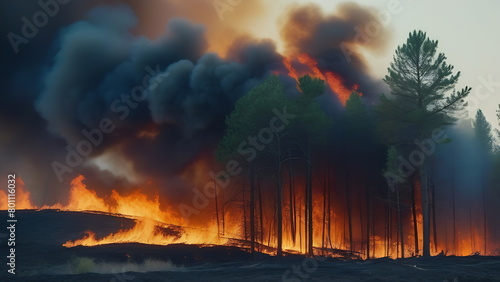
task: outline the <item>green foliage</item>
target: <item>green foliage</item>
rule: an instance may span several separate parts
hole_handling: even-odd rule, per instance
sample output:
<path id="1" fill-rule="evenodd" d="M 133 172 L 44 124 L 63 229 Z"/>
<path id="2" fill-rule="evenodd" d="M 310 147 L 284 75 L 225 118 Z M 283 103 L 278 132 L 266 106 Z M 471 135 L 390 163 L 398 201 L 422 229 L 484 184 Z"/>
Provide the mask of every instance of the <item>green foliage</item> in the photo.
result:
<path id="1" fill-rule="evenodd" d="M 427 136 L 437 127 L 453 124 L 455 120 L 451 114 L 464 108 L 464 99 L 471 91 L 471 87 L 465 87 L 459 91 L 453 90 L 460 76 L 460 72 L 453 74 L 453 66 L 447 64 L 445 55 L 437 52 L 438 41 L 430 40 L 424 32 L 420 31 L 410 33 L 406 43 L 398 47 L 384 80 L 388 85 L 394 98 L 390 99 L 383 94 L 380 98 L 380 103 L 378 107 L 379 125 L 379 132 L 382 138 L 386 143 L 393 144 L 400 142 L 410 141 L 417 136 Z"/>
<path id="2" fill-rule="evenodd" d="M 300 78 L 298 86 L 302 93 L 302 95 L 298 100 L 294 102 L 292 106 L 295 112 L 299 113 L 294 125 L 294 126 L 303 130 L 308 137 L 311 143 L 323 143 L 326 141 L 324 132 L 332 125 L 331 120 L 321 109 L 319 103 L 313 99 L 324 93 L 325 86 L 323 80 L 311 77 L 307 75 Z"/>
<path id="3" fill-rule="evenodd" d="M 387 151 L 387 155 L 386 166 L 383 172 L 383 174 L 387 173 L 391 173 L 395 175 L 399 174 L 398 173 L 397 170 L 399 163 L 398 157 L 398 153 L 395 147 L 391 145 Z"/>
<path id="4" fill-rule="evenodd" d="M 324 81 L 306 76 L 299 78 L 298 88 L 302 91 L 302 95 L 297 99 L 293 100 L 286 97 L 282 84 L 279 80 L 278 76 L 273 75 L 269 77 L 260 85 L 252 89 L 236 103 L 235 108 L 231 114 L 226 117 L 227 132 L 218 145 L 216 152 L 217 159 L 221 162 L 226 160 L 235 154 L 239 145 L 246 140 L 250 136 L 254 136 L 263 128 L 269 126 L 269 122 L 275 115 L 274 110 L 282 111 L 285 107 L 288 113 L 298 116 L 290 122 L 286 130 L 279 134 L 294 132 L 296 135 L 302 133 L 309 138 L 310 143 L 325 142 L 325 136 L 324 132 L 331 125 L 331 121 L 321 109 L 315 98 L 322 94 L 325 88 Z"/>
<path id="5" fill-rule="evenodd" d="M 442 53 L 437 54 L 438 41 L 427 38 L 426 33 L 419 31 L 415 31 L 409 35 L 406 43 L 397 48 L 393 61 L 388 69 L 388 74 L 384 79 L 391 89 L 393 95 L 403 98 L 413 104 L 418 108 L 422 108 L 432 112 L 450 108 L 452 105 L 466 97 L 470 93 L 470 88 L 466 87 L 458 92 L 454 92 L 451 96 L 446 96 L 447 92 L 453 90 L 460 76 L 460 72 L 453 74 L 453 66 L 446 63 L 446 56 Z"/>
<path id="6" fill-rule="evenodd" d="M 357 92 L 353 92 L 350 96 L 345 105 L 345 111 L 343 123 L 345 129 L 346 147 L 359 154 L 366 155 L 373 144 L 374 134 L 373 130 L 374 126 L 373 121 L 367 108 L 363 102 L 361 97 Z"/>
<path id="7" fill-rule="evenodd" d="M 286 98 L 282 83 L 279 80 L 278 76 L 272 75 L 267 78 L 262 84 L 252 89 L 236 103 L 234 110 L 226 118 L 227 132 L 218 145 L 216 152 L 217 159 L 222 162 L 230 158 L 236 151 L 239 144 L 247 140 L 248 136 L 256 135 L 260 129 L 269 126 L 269 122 L 274 115 L 273 109 L 277 109 L 281 111 L 283 107 L 287 107 L 288 112 L 292 112 L 291 108 L 293 108 L 291 102 Z"/>
<path id="8" fill-rule="evenodd" d="M 350 96 L 345 105 L 345 120 L 346 124 L 345 125 L 349 131 L 353 132 L 358 135 L 361 133 L 368 131 L 369 123 L 369 115 L 368 111 L 366 107 L 363 103 L 361 96 L 357 93 L 353 92 Z"/>
<path id="9" fill-rule="evenodd" d="M 482 152 L 489 155 L 493 152 L 493 145 L 494 147 L 493 137 L 491 131 L 491 126 L 480 109 L 476 113 L 475 118 L 473 122 L 474 130 L 476 138 L 477 139 Z"/>
<path id="10" fill-rule="evenodd" d="M 310 100 L 315 98 L 319 96 L 324 93 L 325 86 L 323 80 L 317 78 L 313 78 L 308 75 L 299 78 L 299 83 L 298 85 L 303 95 L 302 98 L 304 98 Z"/>

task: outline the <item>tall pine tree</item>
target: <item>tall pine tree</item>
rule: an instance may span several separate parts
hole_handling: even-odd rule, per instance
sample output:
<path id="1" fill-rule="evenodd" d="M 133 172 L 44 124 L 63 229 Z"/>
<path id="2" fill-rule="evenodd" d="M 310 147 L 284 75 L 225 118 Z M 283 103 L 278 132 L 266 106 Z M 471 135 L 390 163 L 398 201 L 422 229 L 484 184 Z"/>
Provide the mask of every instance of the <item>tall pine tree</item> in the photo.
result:
<path id="1" fill-rule="evenodd" d="M 454 90 L 460 76 L 460 72 L 453 73 L 453 66 L 446 63 L 446 56 L 442 53 L 437 54 L 438 41 L 429 39 L 424 31 L 415 31 L 410 33 L 406 43 L 398 47 L 389 68 L 384 80 L 391 89 L 392 98 L 382 95 L 378 113 L 380 117 L 379 131 L 387 144 L 397 146 L 404 145 L 411 150 L 415 140 L 422 140 L 428 138 L 436 128 L 453 124 L 455 120 L 451 114 L 455 111 L 464 108 L 464 99 L 471 91 L 471 87 L 466 87 L 458 91 Z M 430 256 L 430 203 L 428 185 L 428 169 L 427 163 L 425 159 L 422 164 L 415 169 L 419 179 L 422 199 L 423 231 L 423 256 Z"/>

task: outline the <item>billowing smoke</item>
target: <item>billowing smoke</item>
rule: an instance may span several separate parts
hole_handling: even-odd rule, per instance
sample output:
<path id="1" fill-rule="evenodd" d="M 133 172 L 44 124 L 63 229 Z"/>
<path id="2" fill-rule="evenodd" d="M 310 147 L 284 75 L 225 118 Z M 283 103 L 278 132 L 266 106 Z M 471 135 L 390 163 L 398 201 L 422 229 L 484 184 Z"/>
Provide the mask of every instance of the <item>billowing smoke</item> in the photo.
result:
<path id="1" fill-rule="evenodd" d="M 277 52 L 272 40 L 257 40 L 241 31 L 231 33 L 235 28 L 221 20 L 215 12 L 209 15 L 198 15 L 183 1 L 157 1 L 146 7 L 135 1 L 109 1 L 105 3 L 119 5 L 94 7 L 95 2 L 68 4 L 66 14 L 53 18 L 46 30 L 40 29 L 40 39 L 18 47 L 23 54 L 8 61 L 9 70 L 1 68 L 9 82 L 1 86 L 6 95 L 0 96 L 0 122 L 3 131 L 1 139 L 2 171 L 31 172 L 23 176 L 37 206 L 63 200 L 69 181 L 78 174 L 84 174 L 90 187 L 108 195 L 109 189 L 124 189 L 154 181 L 168 197 L 178 196 L 184 188 L 188 191 L 191 187 L 180 176 L 201 159 L 212 162 L 213 149 L 225 131 L 224 119 L 239 98 L 273 72 L 281 72 L 290 89 L 295 89 L 294 81 L 284 76 L 283 56 Z M 369 76 L 360 49 L 380 47 L 388 36 L 385 31 L 367 41 L 358 42 L 357 28 L 362 29 L 373 17 L 369 11 L 356 5 L 340 5 L 335 15 L 325 15 L 315 6 L 295 7 L 285 14 L 281 34 L 290 55 L 305 53 L 317 60 L 319 69 L 335 72 L 342 76 L 346 85 L 359 84 L 361 92 L 368 98 L 380 88 Z M 242 22 L 248 23 L 251 12 L 263 11 L 259 1 L 244 1 L 245 9 L 236 9 L 226 17 L 240 17 Z M 164 17 L 154 15 L 161 7 L 166 8 Z M 198 1 L 202 7 L 214 9 L 207 1 Z M 335 97 L 331 95 L 328 102 L 335 103 Z M 11 22 L 19 21 L 14 17 L 8 17 Z"/>
<path id="2" fill-rule="evenodd" d="M 346 87 L 356 84 L 360 86 L 359 91 L 371 98 L 380 93 L 382 86 L 368 75 L 368 69 L 362 53 L 364 51 L 373 51 L 385 49 L 385 44 L 390 40 L 390 33 L 377 16 L 375 11 L 358 5 L 354 3 L 344 3 L 337 6 L 335 13 L 326 15 L 319 7 L 313 4 L 302 6 L 296 6 L 290 9 L 282 24 L 281 35 L 285 41 L 288 52 L 294 55 L 305 53 L 314 58 L 318 63 L 318 67 L 322 70 L 332 71 L 342 77 Z"/>
<path id="3" fill-rule="evenodd" d="M 269 66 L 279 63 L 281 58 L 275 51 L 273 44 L 269 42 L 253 42 L 235 49 L 232 60 L 224 59 L 213 53 L 206 53 L 207 45 L 204 35 L 204 27 L 184 19 L 175 18 L 170 20 L 165 35 L 154 40 L 134 35 L 130 32 L 137 20 L 129 8 L 104 7 L 93 10 L 86 20 L 70 25 L 64 29 L 60 38 L 60 47 L 53 64 L 44 79 L 44 89 L 36 101 L 36 108 L 48 124 L 49 131 L 61 137 L 81 155 L 90 150 L 83 145 L 82 140 L 96 141 L 89 158 L 110 150 L 132 161 L 134 170 L 140 175 L 156 178 L 181 172 L 184 166 L 191 163 L 207 148 L 212 148 L 224 131 L 224 118 L 231 110 L 235 102 L 248 90 L 259 83 L 271 70 Z M 104 119 L 108 121 L 111 135 L 100 127 Z M 61 176 L 66 168 L 59 165 L 56 170 L 60 169 Z"/>

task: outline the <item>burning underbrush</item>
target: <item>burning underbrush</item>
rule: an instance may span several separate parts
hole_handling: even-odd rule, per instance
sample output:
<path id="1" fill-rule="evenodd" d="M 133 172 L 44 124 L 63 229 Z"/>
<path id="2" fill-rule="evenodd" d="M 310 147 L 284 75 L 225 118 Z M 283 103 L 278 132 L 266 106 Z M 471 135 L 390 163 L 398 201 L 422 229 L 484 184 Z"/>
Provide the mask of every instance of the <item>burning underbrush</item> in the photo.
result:
<path id="1" fill-rule="evenodd" d="M 189 221 L 180 216 L 179 210 L 169 205 L 161 205 L 159 197 L 150 197 L 137 190 L 123 195 L 114 190 L 107 196 L 99 197 L 96 192 L 84 184 L 85 178 L 80 175 L 71 182 L 68 202 L 63 204 L 46 205 L 39 207 L 31 203 L 30 194 L 25 189 L 21 179 L 18 183 L 17 196 L 17 209 L 69 211 L 122 218 L 128 222 L 111 231 L 98 227 L 92 227 L 72 235 L 81 237 L 66 238 L 62 245 L 67 248 L 82 246 L 86 247 L 130 243 L 137 243 L 151 245 L 162 245 L 189 244 L 203 246 L 232 246 L 251 252 L 251 242 L 247 234 L 245 221 L 240 220 L 246 215 L 231 210 L 217 215 L 225 218 L 223 223 L 213 214 L 214 210 L 209 208 L 204 211 L 204 221 Z M 371 250 L 370 257 L 398 256 L 399 243 L 377 235 L 372 236 L 368 242 L 356 239 L 352 248 L 346 237 L 348 230 L 345 222 L 338 219 L 347 216 L 336 208 L 328 207 L 322 199 L 314 204 L 332 210 L 326 217 L 322 210 L 314 214 L 313 221 L 315 230 L 314 245 L 314 253 L 323 256 L 355 259 L 366 258 L 366 247 L 368 243 Z M 304 234 L 300 230 L 295 234 L 290 232 L 293 221 L 285 221 L 284 253 L 290 255 L 304 253 Z M 259 252 L 273 255 L 276 254 L 276 239 L 271 219 L 269 229 L 264 229 L 266 233 L 258 230 L 254 248 Z M 476 235 L 474 243 L 479 247 L 474 251 L 470 242 L 465 240 L 461 243 L 459 255 L 467 255 L 478 254 L 481 246 L 480 237 Z M 413 237 L 410 233 L 406 239 L 406 252 L 411 253 L 414 248 L 411 244 Z M 304 219 L 295 217 L 295 227 L 300 229 Z M 449 254 L 445 245 L 438 245 L 443 248 L 434 254 Z M 353 234 L 361 233 L 354 225 Z M 261 216 L 265 220 L 266 210 L 262 210 Z M 265 227 L 265 224 L 257 223 L 258 228 Z M 305 211 L 297 207 L 299 215 Z M 8 208 L 0 205 L 0 209 Z"/>

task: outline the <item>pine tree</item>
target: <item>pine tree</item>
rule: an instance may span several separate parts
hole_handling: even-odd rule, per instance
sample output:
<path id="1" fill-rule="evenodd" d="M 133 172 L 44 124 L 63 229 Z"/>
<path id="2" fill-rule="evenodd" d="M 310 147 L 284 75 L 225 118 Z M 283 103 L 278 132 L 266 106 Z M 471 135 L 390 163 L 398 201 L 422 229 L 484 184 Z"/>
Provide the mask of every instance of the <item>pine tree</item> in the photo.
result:
<path id="1" fill-rule="evenodd" d="M 389 68 L 384 80 L 391 89 L 392 99 L 382 94 L 378 112 L 380 118 L 379 131 L 387 144 L 396 145 L 405 145 L 411 150 L 415 139 L 422 140 L 428 137 L 437 128 L 453 124 L 456 120 L 451 115 L 464 107 L 464 99 L 471 91 L 471 87 L 466 87 L 458 91 L 453 90 L 460 76 L 460 72 L 453 73 L 453 66 L 446 63 L 446 56 L 442 53 L 437 54 L 438 41 L 429 39 L 425 33 L 421 31 L 410 33 L 406 43 L 398 47 Z M 427 161 L 424 160 L 422 165 L 416 168 L 419 179 L 422 199 L 423 227 L 423 256 L 430 256 L 430 214 Z"/>

